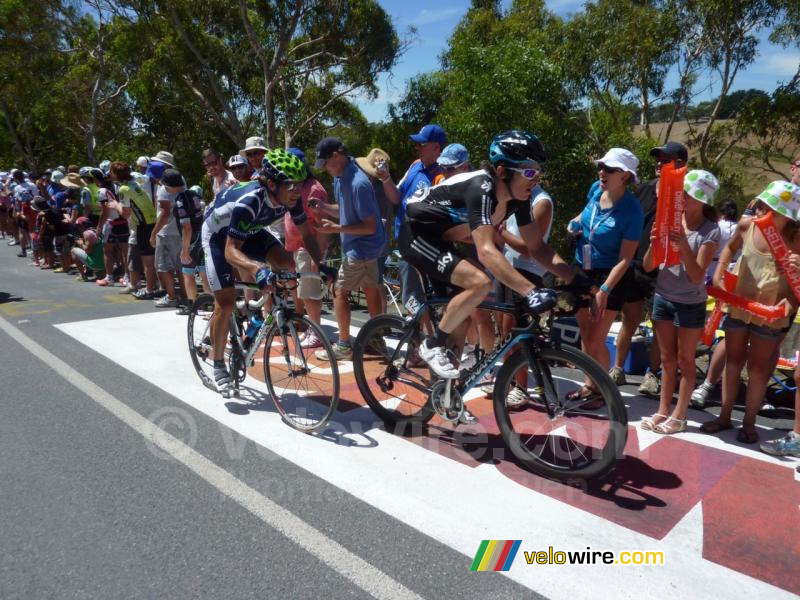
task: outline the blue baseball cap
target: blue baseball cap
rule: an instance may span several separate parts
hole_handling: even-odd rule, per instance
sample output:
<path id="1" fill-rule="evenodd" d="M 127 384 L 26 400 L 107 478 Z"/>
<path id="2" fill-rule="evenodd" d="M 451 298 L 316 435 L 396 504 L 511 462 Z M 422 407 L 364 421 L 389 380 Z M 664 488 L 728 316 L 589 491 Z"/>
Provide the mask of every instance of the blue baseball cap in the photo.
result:
<path id="1" fill-rule="evenodd" d="M 160 180 L 164 172 L 167 168 L 166 164 L 160 161 L 151 159 L 151 161 L 147 168 L 145 175 L 149 177 Z"/>
<path id="2" fill-rule="evenodd" d="M 457 167 L 469 162 L 469 155 L 467 150 L 463 145 L 456 143 L 452 143 L 445 147 L 437 160 L 438 164 L 443 167 Z"/>
<path id="3" fill-rule="evenodd" d="M 443 128 L 436 124 L 428 124 L 423 127 L 418 134 L 413 134 L 409 136 L 413 142 L 418 143 L 436 142 L 443 146 L 447 145 L 447 138 Z"/>

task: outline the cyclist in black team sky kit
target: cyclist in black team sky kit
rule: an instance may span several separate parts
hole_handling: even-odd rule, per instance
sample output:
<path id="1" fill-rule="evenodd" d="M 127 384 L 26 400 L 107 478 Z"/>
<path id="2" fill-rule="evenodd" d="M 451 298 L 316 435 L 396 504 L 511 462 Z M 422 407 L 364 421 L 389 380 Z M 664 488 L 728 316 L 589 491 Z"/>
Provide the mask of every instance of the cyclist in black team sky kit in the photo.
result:
<path id="1" fill-rule="evenodd" d="M 229 318 L 234 308 L 236 295 L 233 277 L 234 266 L 242 274 L 250 274 L 262 289 L 268 285 L 270 273 L 266 265 L 267 261 L 275 268 L 294 269 L 293 254 L 285 250 L 281 242 L 266 230 L 266 226 L 290 214 L 312 259 L 319 265 L 321 254 L 315 238 L 306 225 L 307 217 L 299 200 L 301 188 L 306 175 L 306 166 L 299 158 L 282 149 L 272 149 L 264 157 L 258 179 L 226 188 L 217 195 L 213 208 L 207 211 L 201 234 L 206 263 L 206 272 L 216 301 L 211 326 L 214 355 L 214 378 L 219 391 L 223 393 L 233 385 L 223 359 L 229 328 Z M 335 270 L 320 264 L 320 271 L 335 280 Z"/>
<path id="2" fill-rule="evenodd" d="M 557 297 L 553 290 L 536 287 L 509 263 L 496 244 L 502 241 L 531 256 L 549 270 L 570 284 L 578 274 L 542 240 L 541 231 L 532 223 L 530 193 L 546 158 L 543 145 L 535 135 L 524 131 L 513 130 L 499 134 L 492 140 L 489 150 L 490 163 L 480 170 L 457 175 L 434 187 L 421 190 L 408 201 L 407 216 L 399 238 L 399 246 L 404 259 L 428 276 L 462 289 L 450 301 L 437 328 L 420 346 L 420 355 L 437 375 L 444 378 L 457 378 L 460 370 L 447 346 L 448 336 L 453 335 L 453 342 L 460 347 L 467 318 L 490 291 L 492 283 L 487 271 L 499 281 L 525 298 L 529 308 L 536 313 L 545 311 L 555 305 Z M 458 251 L 454 243 L 459 241 L 474 243 L 482 267 L 469 260 Z M 496 227 L 515 214 L 521 237 L 504 232 L 498 235 Z M 581 282 L 587 277 L 580 272 Z"/>

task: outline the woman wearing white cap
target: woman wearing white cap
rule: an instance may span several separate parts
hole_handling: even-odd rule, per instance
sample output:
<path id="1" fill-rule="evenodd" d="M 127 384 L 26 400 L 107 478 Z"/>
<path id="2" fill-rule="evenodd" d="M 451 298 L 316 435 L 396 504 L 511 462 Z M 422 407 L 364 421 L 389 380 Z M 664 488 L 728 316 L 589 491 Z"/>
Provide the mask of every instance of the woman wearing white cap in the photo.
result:
<path id="1" fill-rule="evenodd" d="M 686 430 L 686 415 L 695 380 L 695 363 L 696 349 L 705 323 L 707 294 L 705 286 L 705 273 L 713 259 L 720 240 L 720 230 L 716 223 L 717 215 L 713 207 L 719 185 L 717 179 L 708 171 L 692 170 L 684 178 L 684 208 L 681 233 L 669 233 L 670 240 L 678 245 L 682 264 L 660 269 L 657 277 L 652 316 L 662 363 L 662 373 L 659 409 L 655 414 L 643 420 L 641 428 L 663 434 L 674 434 Z M 651 232 L 650 245 L 643 259 L 644 271 L 652 271 L 660 266 L 655 264 L 653 250 L 658 236 Z M 670 409 L 678 368 L 681 375 L 678 403 L 670 415 Z"/>
<path id="2" fill-rule="evenodd" d="M 643 212 L 640 204 L 629 189 L 629 185 L 637 182 L 636 170 L 639 161 L 629 150 L 612 147 L 596 164 L 599 175 L 598 180 L 591 187 L 587 196 L 587 204 L 582 213 L 573 219 L 568 226 L 569 233 L 578 238 L 576 261 L 598 287 L 591 309 L 580 309 L 576 316 L 579 325 L 583 350 L 608 370 L 610 366 L 610 355 L 605 343 L 611 325 L 625 301 L 626 291 L 632 280 L 631 262 L 639 244 L 643 223 Z M 575 398 L 591 398 L 584 408 L 592 408 L 591 399 L 596 393 L 587 380 L 584 386 L 572 394 Z"/>
<path id="3" fill-rule="evenodd" d="M 735 233 L 722 252 L 714 279 L 714 285 L 724 288 L 723 273 L 732 256 L 741 248 L 742 253 L 733 270 L 738 277 L 734 293 L 738 296 L 770 306 L 780 305 L 785 307 L 785 317 L 770 321 L 739 308 L 730 305 L 723 326 L 726 337 L 726 364 L 723 379 L 722 406 L 719 417 L 702 425 L 701 430 L 707 433 L 715 433 L 732 428 L 731 414 L 739 388 L 741 371 L 746 365 L 748 372 L 745 412 L 737 438 L 741 443 L 756 443 L 758 439 L 755 423 L 774 364 L 773 354 L 783 335 L 782 330 L 791 323 L 788 315 L 795 310 L 795 299 L 787 279 L 780 271 L 766 238 L 753 220 L 741 220 Z M 800 254 L 800 226 L 797 221 L 800 207 L 800 187 L 786 181 L 773 181 L 757 198 L 756 213 L 772 211 L 773 224 L 788 247 L 794 254 Z"/>

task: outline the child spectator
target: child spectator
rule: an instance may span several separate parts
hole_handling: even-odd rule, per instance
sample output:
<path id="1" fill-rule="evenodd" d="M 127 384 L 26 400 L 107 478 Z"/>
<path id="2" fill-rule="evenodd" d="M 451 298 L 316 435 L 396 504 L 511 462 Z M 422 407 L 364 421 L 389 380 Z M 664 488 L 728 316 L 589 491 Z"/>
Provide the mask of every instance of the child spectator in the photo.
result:
<path id="1" fill-rule="evenodd" d="M 96 232 L 89 227 L 91 221 L 86 217 L 79 217 L 77 220 L 77 225 L 80 236 L 76 241 L 72 251 L 72 255 L 80 273 L 78 280 L 87 282 L 97 280 L 98 276 L 104 276 L 104 254 L 102 241 L 98 239 Z"/>
<path id="2" fill-rule="evenodd" d="M 734 294 L 767 305 L 779 305 L 785 308 L 785 317 L 770 321 L 734 306 L 730 306 L 723 327 L 726 334 L 726 364 L 723 378 L 722 405 L 719 417 L 704 424 L 700 429 L 707 433 L 715 433 L 732 428 L 731 413 L 739 389 L 740 375 L 746 364 L 748 372 L 745 413 L 737 438 L 742 443 L 756 443 L 758 439 L 755 422 L 774 363 L 773 356 L 782 336 L 782 331 L 790 322 L 788 316 L 793 310 L 794 297 L 786 277 L 781 274 L 766 239 L 754 221 L 743 221 L 737 227 L 736 231 L 721 255 L 714 279 L 715 286 L 724 287 L 723 274 L 731 257 L 741 248 L 742 253 L 733 271 L 738 277 Z M 757 198 L 760 209 L 771 209 L 774 224 L 793 253 L 800 253 L 800 241 L 797 210 L 800 205 L 800 190 L 793 184 L 782 180 L 771 183 Z"/>
<path id="3" fill-rule="evenodd" d="M 715 255 L 720 237 L 716 213 L 713 206 L 719 183 L 711 173 L 701 170 L 693 170 L 686 175 L 684 186 L 684 208 L 681 233 L 670 232 L 668 240 L 678 244 L 682 264 L 670 267 L 661 267 L 657 277 L 652 316 L 662 363 L 662 373 L 659 408 L 655 414 L 643 420 L 641 428 L 663 434 L 675 434 L 686 430 L 686 415 L 695 380 L 695 352 L 705 323 L 707 294 L 705 287 L 705 274 Z M 651 272 L 659 266 L 654 263 L 653 247 L 658 241 L 654 222 L 649 247 L 643 258 L 643 269 Z M 670 415 L 670 409 L 678 368 L 681 374 L 678 402 Z"/>

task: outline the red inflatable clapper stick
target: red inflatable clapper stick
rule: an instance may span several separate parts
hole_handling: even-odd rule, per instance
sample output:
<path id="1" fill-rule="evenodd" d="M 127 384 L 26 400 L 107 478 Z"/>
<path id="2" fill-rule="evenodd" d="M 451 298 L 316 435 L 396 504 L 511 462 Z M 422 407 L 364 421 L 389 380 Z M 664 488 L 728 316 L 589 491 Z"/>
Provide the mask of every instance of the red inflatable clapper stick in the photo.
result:
<path id="1" fill-rule="evenodd" d="M 790 257 L 790 252 L 773 221 L 773 214 L 770 210 L 766 215 L 755 220 L 756 225 L 758 226 L 764 236 L 773 255 L 780 269 L 789 282 L 791 288 L 795 296 L 800 300 L 800 272 L 791 264 Z"/>
<path id="2" fill-rule="evenodd" d="M 656 226 L 657 240 L 654 249 L 655 265 L 668 267 L 681 263 L 677 244 L 671 243 L 667 237 L 670 232 L 680 233 L 682 229 L 683 199 L 683 180 L 687 171 L 686 167 L 677 168 L 674 162 L 662 164 L 657 193 Z"/>
<path id="3" fill-rule="evenodd" d="M 786 317 L 786 312 L 783 306 L 771 306 L 749 300 L 717 287 L 713 286 L 707 286 L 707 290 L 708 294 L 716 299 L 746 311 L 752 314 L 771 321 Z"/>
<path id="4" fill-rule="evenodd" d="M 710 346 L 714 339 L 724 314 L 722 307 L 723 303 L 719 301 L 717 301 L 714 308 L 707 321 L 700 341 L 707 346 Z"/>

